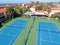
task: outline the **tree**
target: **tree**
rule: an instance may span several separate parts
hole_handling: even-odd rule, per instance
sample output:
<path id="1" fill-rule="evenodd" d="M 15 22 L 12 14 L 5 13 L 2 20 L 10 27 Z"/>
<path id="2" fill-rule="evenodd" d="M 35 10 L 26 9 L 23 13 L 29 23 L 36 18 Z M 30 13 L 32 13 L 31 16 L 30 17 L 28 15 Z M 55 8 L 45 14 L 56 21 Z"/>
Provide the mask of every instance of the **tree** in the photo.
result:
<path id="1" fill-rule="evenodd" d="M 42 10 L 43 6 L 44 5 L 38 5 L 34 8 L 36 8 L 36 10 Z"/>
<path id="2" fill-rule="evenodd" d="M 8 18 L 8 19 L 12 19 L 17 17 L 18 15 L 17 10 L 16 12 L 15 6 L 8 6 L 7 9 L 6 14 Z"/>
<path id="3" fill-rule="evenodd" d="M 45 11 L 47 11 L 47 5 L 45 4 L 40 4 L 44 7 L 41 8 Z"/>
<path id="4" fill-rule="evenodd" d="M 56 14 L 52 14 L 53 19 L 54 18 L 58 18 L 58 13 L 54 13 Z"/>
<path id="5" fill-rule="evenodd" d="M 58 11 L 57 15 L 58 13 L 58 17 L 60 20 L 60 13 Z"/>
<path id="6" fill-rule="evenodd" d="M 17 13 L 22 14 L 26 11 L 25 10 L 24 8 L 19 6 L 15 6 L 15 9 Z"/>
<path id="7" fill-rule="evenodd" d="M 35 4 L 39 4 L 41 2 L 37 1 L 36 0 Z"/>
<path id="8" fill-rule="evenodd" d="M 26 11 L 30 11 L 30 9 L 32 6 L 33 5 L 29 5 L 28 7 L 27 5 Z"/>
<path id="9" fill-rule="evenodd" d="M 17 5 L 15 6 L 7 6 L 6 12 L 7 18 L 8 19 L 12 19 L 17 17 L 22 16 L 22 15 L 25 11 L 26 10 L 22 7 Z"/>
<path id="10" fill-rule="evenodd" d="M 58 18 L 60 21 L 60 13 L 58 12 L 52 15 L 53 18 Z"/>
<path id="11" fill-rule="evenodd" d="M 32 1 L 31 0 L 31 4 L 34 4 L 36 2 Z"/>
<path id="12" fill-rule="evenodd" d="M 7 6 L 6 13 L 8 19 L 12 19 L 11 16 L 13 16 L 14 11 L 14 7 L 12 6 Z"/>

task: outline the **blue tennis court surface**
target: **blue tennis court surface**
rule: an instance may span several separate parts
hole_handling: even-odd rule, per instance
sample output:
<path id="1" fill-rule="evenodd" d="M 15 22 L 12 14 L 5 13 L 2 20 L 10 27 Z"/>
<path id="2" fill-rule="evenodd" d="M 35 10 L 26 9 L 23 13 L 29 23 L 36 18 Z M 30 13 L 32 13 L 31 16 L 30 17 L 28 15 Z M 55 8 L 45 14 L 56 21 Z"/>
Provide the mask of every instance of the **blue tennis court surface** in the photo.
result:
<path id="1" fill-rule="evenodd" d="M 55 24 L 46 22 L 39 22 L 38 27 L 38 38 L 37 45 L 60 45 L 60 32 L 57 28 Z"/>
<path id="2" fill-rule="evenodd" d="M 27 23 L 27 21 L 23 20 L 17 20 L 11 23 L 11 24 L 7 26 L 1 31 L 0 32 L 0 45 L 13 45 L 13 43 L 16 39 L 18 35 L 22 32 L 25 27 Z"/>

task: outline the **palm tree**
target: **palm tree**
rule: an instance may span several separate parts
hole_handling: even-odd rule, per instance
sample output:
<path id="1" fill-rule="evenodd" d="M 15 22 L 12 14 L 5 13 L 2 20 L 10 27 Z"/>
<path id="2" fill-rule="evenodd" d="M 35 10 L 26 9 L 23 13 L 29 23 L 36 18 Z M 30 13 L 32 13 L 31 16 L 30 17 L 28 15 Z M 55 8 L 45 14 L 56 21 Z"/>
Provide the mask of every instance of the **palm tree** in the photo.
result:
<path id="1" fill-rule="evenodd" d="M 43 5 L 42 9 L 45 11 L 47 11 L 47 5 L 43 4 L 41 5 Z"/>
<path id="2" fill-rule="evenodd" d="M 15 9 L 18 14 L 21 14 L 22 17 L 22 14 L 27 10 L 24 8 L 19 6 L 15 6 Z"/>
<path id="3" fill-rule="evenodd" d="M 25 9 L 19 6 L 7 6 L 6 12 L 7 18 L 11 20 L 11 19 L 15 18 L 20 15 L 21 17 L 22 15 L 25 11 Z"/>
<path id="4" fill-rule="evenodd" d="M 14 6 L 7 6 L 6 13 L 8 19 L 12 19 L 14 15 L 15 9 L 14 11 Z"/>

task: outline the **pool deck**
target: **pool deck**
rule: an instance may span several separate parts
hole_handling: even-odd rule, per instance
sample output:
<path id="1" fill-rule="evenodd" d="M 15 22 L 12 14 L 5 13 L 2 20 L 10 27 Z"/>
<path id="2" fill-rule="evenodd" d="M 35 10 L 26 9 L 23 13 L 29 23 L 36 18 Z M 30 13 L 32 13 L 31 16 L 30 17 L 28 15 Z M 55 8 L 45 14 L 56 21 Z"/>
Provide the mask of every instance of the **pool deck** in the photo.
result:
<path id="1" fill-rule="evenodd" d="M 59 30 L 60 30 L 60 23 L 57 21 L 53 19 L 46 19 L 36 18 L 33 25 L 33 28 L 32 28 L 27 41 L 26 45 L 37 45 L 38 35 L 38 22 L 52 22 L 56 25 Z M 3 28 L 0 29 L 4 29 L 6 26 L 7 25 L 8 25 L 15 20 L 28 20 L 28 23 L 26 27 L 22 33 L 21 32 L 21 36 L 20 34 L 17 39 L 14 43 L 14 45 L 25 45 L 25 43 L 27 36 L 29 30 L 33 22 L 33 18 L 17 18 L 13 20 L 4 25 Z"/>

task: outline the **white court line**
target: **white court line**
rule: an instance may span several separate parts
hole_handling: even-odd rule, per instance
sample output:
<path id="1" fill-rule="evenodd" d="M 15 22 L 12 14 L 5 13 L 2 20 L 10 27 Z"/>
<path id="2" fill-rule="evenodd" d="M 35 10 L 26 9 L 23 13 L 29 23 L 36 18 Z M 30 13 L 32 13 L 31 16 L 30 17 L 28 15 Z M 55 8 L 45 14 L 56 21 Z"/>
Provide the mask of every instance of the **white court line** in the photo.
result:
<path id="1" fill-rule="evenodd" d="M 18 32 L 16 35 L 13 39 L 13 40 L 10 41 L 9 45 L 11 44 L 14 39 L 15 39 L 18 33 L 18 36 L 20 31 L 18 31 Z"/>
<path id="2" fill-rule="evenodd" d="M 27 24 L 26 24 L 23 29 L 19 30 L 18 32 L 14 38 L 12 38 L 14 39 L 10 41 L 9 45 L 10 45 L 15 38 L 18 38 L 16 36 L 18 36 L 20 34 L 21 36 L 21 33 L 25 30 L 23 30 Z M 20 32 L 20 31 L 21 31 L 22 32 Z"/>
<path id="3" fill-rule="evenodd" d="M 41 31 L 48 31 L 48 29 L 46 29 L 40 28 Z M 58 30 L 54 31 L 49 31 L 52 32 L 60 33 L 60 31 L 56 31 Z"/>
<path id="4" fill-rule="evenodd" d="M 16 36 L 17 35 L 13 35 L 1 33 L 0 34 L 12 36 Z"/>
<path id="5" fill-rule="evenodd" d="M 53 41 L 52 37 L 50 33 L 50 31 L 48 25 L 46 26 L 45 24 L 45 27 L 48 27 L 48 31 L 47 29 L 43 29 L 49 32 L 49 36 L 51 41 Z"/>
<path id="6" fill-rule="evenodd" d="M 57 29 L 58 29 L 54 23 L 53 26 L 53 27 Z M 59 30 L 56 30 L 57 33 L 59 33 Z M 60 34 L 56 34 L 59 36 L 60 38 Z"/>
<path id="7" fill-rule="evenodd" d="M 48 28 L 49 33 L 51 41 L 53 41 L 52 34 L 51 36 L 50 28 Z M 53 25 L 52 27 L 54 27 Z"/>
<path id="8" fill-rule="evenodd" d="M 12 41 L 16 38 L 17 34 L 21 31 L 17 31 L 19 32 L 15 35 L 14 35 L 10 34 L 12 35 L 8 34 L 0 33 L 0 34 L 12 36 L 15 36 Z M 25 27 L 25 26 L 24 25 L 24 27 Z M 22 28 L 22 30 L 23 30 L 23 29 Z M 11 30 L 11 32 L 12 32 L 12 31 Z M 10 33 L 10 32 L 9 31 L 9 33 Z M 10 45 L 10 44 L 9 43 L 9 45 Z"/>
<path id="9" fill-rule="evenodd" d="M 54 24 L 52 28 L 55 27 L 57 28 Z M 58 33 L 58 30 L 56 30 L 57 32 Z M 50 36 L 51 38 L 52 38 L 52 36 Z M 58 35 L 59 37 L 59 34 L 57 34 Z M 51 31 L 50 34 L 51 35 Z M 50 30 L 49 29 L 49 31 L 50 31 Z M 52 40 L 53 40 L 54 39 L 52 39 Z"/>
<path id="10" fill-rule="evenodd" d="M 22 30 L 24 29 L 20 29 L 18 30 L 16 35 Z M 14 30 L 10 32 L 9 33 L 16 31 Z M 11 35 L 12 35 L 12 34 L 11 33 Z"/>
<path id="11" fill-rule="evenodd" d="M 54 24 L 53 23 L 54 27 L 58 30 L 55 31 L 59 32 L 59 31 L 56 25 Z M 56 34 L 59 36 L 60 38 L 60 34 Z"/>
<path id="12" fill-rule="evenodd" d="M 51 41 L 53 41 L 52 36 L 50 32 L 49 27 L 48 29 Z"/>
<path id="13" fill-rule="evenodd" d="M 47 29 L 49 30 L 45 29 L 44 30 L 47 30 L 49 32 L 49 36 L 51 40 L 52 41 L 53 41 L 52 38 L 52 36 L 51 36 L 49 28 Z M 44 31 L 43 30 L 43 29 L 40 30 Z M 45 27 L 47 27 L 46 25 Z"/>
<path id="14" fill-rule="evenodd" d="M 41 40 L 42 40 L 41 35 L 41 31 L 40 33 L 40 42 Z M 39 43 L 41 44 L 39 45 L 42 45 L 42 42 Z"/>
<path id="15" fill-rule="evenodd" d="M 50 37 L 50 39 L 53 41 L 46 41 L 48 42 L 59 44 L 60 44 L 60 42 L 54 42 L 52 39 L 52 38 L 49 28 L 48 30 Z M 42 29 L 43 32 L 43 28 L 39 28 Z M 57 29 L 56 31 L 58 32 Z M 45 28 L 44 30 L 46 30 Z M 42 41 L 41 39 L 40 41 Z M 43 40 L 45 41 L 47 40 Z"/>
<path id="16" fill-rule="evenodd" d="M 16 36 L 23 32 L 24 27 L 21 32 L 19 30 L 18 32 L 14 38 L 12 38 L 14 39 L 10 41 L 9 45 L 13 42 L 12 41 L 16 38 Z"/>
<path id="17" fill-rule="evenodd" d="M 12 42 L 16 37 L 17 36 L 13 37 L 12 41 L 11 39 L 10 42 L 8 45 L 11 45 Z"/>
<path id="18" fill-rule="evenodd" d="M 56 42 L 52 41 L 43 40 L 41 41 L 49 42 L 57 44 L 60 44 L 60 42 Z"/>
<path id="19" fill-rule="evenodd" d="M 10 32 L 8 34 L 2 33 L 0 33 L 1 34 L 6 35 L 15 36 L 17 35 L 9 34 Z M 12 31 L 11 30 L 11 32 L 12 32 Z"/>
<path id="20" fill-rule="evenodd" d="M 13 27 L 13 31 L 12 29 L 8 34 L 15 31 Z M 18 29 L 19 29 L 19 28 L 18 27 Z M 21 29 L 20 28 L 20 30 L 21 30 Z M 19 32 L 19 31 L 18 30 L 18 32 Z M 11 35 L 12 35 L 12 34 L 11 33 Z"/>
<path id="21" fill-rule="evenodd" d="M 41 33 L 39 31 L 38 33 L 38 37 L 39 39 L 38 40 L 40 41 L 42 40 L 41 37 Z M 38 31 L 40 30 L 39 28 Z M 40 43 L 40 45 L 41 45 L 41 42 Z M 40 38 L 39 38 L 39 37 L 40 37 Z M 37 41 L 37 42 L 38 42 L 38 41 Z"/>
<path id="22" fill-rule="evenodd" d="M 58 30 L 55 31 L 60 32 L 55 24 L 54 23 L 54 27 Z M 57 34 L 60 38 L 60 33 L 58 34 Z"/>

